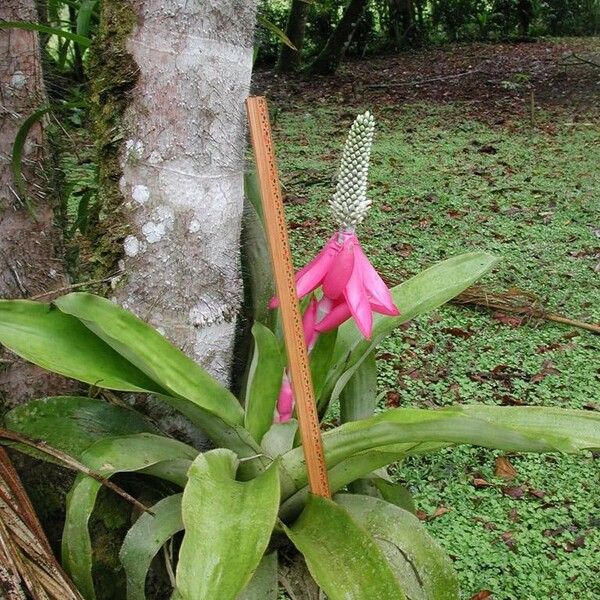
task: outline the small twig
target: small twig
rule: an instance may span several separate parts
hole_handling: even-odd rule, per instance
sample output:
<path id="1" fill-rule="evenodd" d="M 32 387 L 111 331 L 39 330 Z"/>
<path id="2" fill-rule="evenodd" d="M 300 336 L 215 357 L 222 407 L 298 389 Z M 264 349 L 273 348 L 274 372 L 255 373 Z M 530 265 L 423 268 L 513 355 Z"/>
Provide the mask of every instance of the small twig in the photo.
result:
<path id="1" fill-rule="evenodd" d="M 9 265 L 9 268 L 21 293 L 24 295 L 28 292 L 27 291 L 22 282 L 17 270 L 13 265 Z"/>
<path id="2" fill-rule="evenodd" d="M 587 330 L 600 335 L 600 326 L 564 317 L 556 314 L 550 313 L 551 314 L 546 314 L 545 318 L 551 321 L 569 325 Z"/>
<path id="3" fill-rule="evenodd" d="M 125 271 L 118 271 L 113 274 L 106 277 L 88 281 L 61 287 L 29 297 L 28 300 L 37 300 L 44 297 L 56 294 L 67 291 L 71 291 L 78 288 L 92 285 L 107 282 L 116 277 L 122 275 Z"/>
<path id="4" fill-rule="evenodd" d="M 13 194 L 15 198 L 21 206 L 21 207 L 26 208 L 25 204 L 17 192 L 12 186 L 8 185 L 7 188 L 8 186 L 9 191 Z"/>
<path id="5" fill-rule="evenodd" d="M 366 88 L 372 89 L 385 88 L 400 86 L 405 86 L 418 85 L 458 78 L 480 72 L 482 70 L 478 68 L 476 69 L 456 74 L 412 81 L 399 82 L 395 83 L 375 84 L 363 86 Z"/>
<path id="6" fill-rule="evenodd" d="M 142 511 L 155 516 L 153 512 L 146 506 L 105 477 L 89 468 L 71 456 L 49 445 L 43 441 L 36 440 L 27 436 L 0 427 L 0 439 L 4 439 L 19 443 L 36 449 L 58 460 L 67 468 L 74 471 L 80 472 L 92 478 L 113 491 Z"/>

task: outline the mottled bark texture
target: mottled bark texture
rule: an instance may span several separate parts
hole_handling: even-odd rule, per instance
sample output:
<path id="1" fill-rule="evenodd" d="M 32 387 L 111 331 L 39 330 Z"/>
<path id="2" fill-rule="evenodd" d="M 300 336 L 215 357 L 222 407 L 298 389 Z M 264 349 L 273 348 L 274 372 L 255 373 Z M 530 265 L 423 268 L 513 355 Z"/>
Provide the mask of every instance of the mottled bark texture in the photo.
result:
<path id="1" fill-rule="evenodd" d="M 23 174 L 26 180 L 25 192 L 35 214 L 35 219 L 26 208 L 27 200 L 17 191 L 10 166 L 12 149 L 16 134 L 25 119 L 38 108 L 47 103 L 42 76 L 40 52 L 37 33 L 15 29 L 0 30 L 0 298 L 27 297 L 48 291 L 65 285 L 66 279 L 61 253 L 61 235 L 54 222 L 53 197 L 47 194 L 48 182 L 44 173 L 43 121 L 36 123 L 29 132 L 22 156 Z M 60 391 L 67 385 L 57 377 L 48 374 L 0 350 L 0 406 L 9 407 L 19 401 Z M 38 20 L 34 0 L 1 0 L 0 5 L 0 21 Z"/>
<path id="2" fill-rule="evenodd" d="M 251 73 L 255 1 L 243 0 L 169 0 L 120 1 L 108 0 L 103 4 L 102 28 L 112 48 L 97 43 L 96 68 L 102 68 L 102 53 L 107 49 L 114 71 L 123 70 L 130 83 L 121 86 L 125 103 L 115 108 L 121 112 L 118 127 L 105 127 L 104 158 L 115 157 L 108 149 L 117 147 L 118 168 L 104 166 L 103 187 L 114 185 L 120 197 L 119 220 L 123 275 L 113 294 L 115 300 L 151 323 L 223 382 L 229 381 L 236 320 L 242 296 L 239 268 L 239 240 L 242 214 L 245 125 L 244 101 L 248 93 Z M 114 119 L 99 98 L 107 83 L 114 94 L 119 92 L 118 86 L 109 82 L 111 74 L 106 69 L 95 100 L 105 121 Z M 131 26 L 120 51 L 119 28 L 131 18 Z M 115 60 L 114 51 L 120 52 L 120 62 Z"/>

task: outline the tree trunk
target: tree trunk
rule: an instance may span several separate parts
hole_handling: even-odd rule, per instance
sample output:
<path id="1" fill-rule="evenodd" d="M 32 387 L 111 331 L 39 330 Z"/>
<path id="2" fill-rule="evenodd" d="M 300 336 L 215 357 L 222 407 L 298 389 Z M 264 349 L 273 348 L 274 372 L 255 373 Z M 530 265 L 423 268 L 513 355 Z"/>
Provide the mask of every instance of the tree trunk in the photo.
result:
<path id="1" fill-rule="evenodd" d="M 16 135 L 24 120 L 47 101 L 43 81 L 38 33 L 16 29 L 2 29 L 0 35 L 0 298 L 12 298 L 27 297 L 64 286 L 67 280 L 62 259 L 61 234 L 54 222 L 53 197 L 45 193 L 49 186 L 44 173 L 45 151 L 43 141 L 44 121 L 33 124 L 25 143 L 21 162 L 25 183 L 25 194 L 18 192 L 11 169 L 11 154 Z M 4 352 L 0 366 L 0 398 L 6 407 L 29 398 L 44 396 L 68 388 L 65 381 Z M 0 20 L 13 21 L 38 21 L 34 0 L 3 0 L 0 4 Z M 34 217 L 26 207 L 30 203 Z"/>
<path id="2" fill-rule="evenodd" d="M 285 33 L 297 50 L 294 50 L 285 44 L 281 44 L 280 52 L 277 66 L 277 70 L 282 73 L 289 73 L 298 70 L 301 64 L 301 56 L 304 40 L 309 4 L 304 0 L 292 0 Z"/>
<path id="3" fill-rule="evenodd" d="M 317 74 L 334 74 L 336 71 L 351 40 L 356 27 L 359 20 L 367 3 L 367 0 L 350 0 L 350 1 L 340 21 L 321 52 L 310 67 L 310 71 Z"/>
<path id="4" fill-rule="evenodd" d="M 245 118 L 244 100 L 248 93 L 251 73 L 255 2 L 246 0 L 205 0 L 201 2 L 150 0 L 106 0 L 102 6 L 101 24 L 92 59 L 93 102 L 100 145 L 100 192 L 103 204 L 102 239 L 98 241 L 104 268 L 110 270 L 118 263 L 125 271 L 113 294 L 115 300 L 147 320 L 223 382 L 229 381 L 236 320 L 242 296 L 239 268 L 239 241 L 243 201 Z"/>
<path id="5" fill-rule="evenodd" d="M 394 46 L 398 49 L 411 45 L 417 39 L 414 18 L 414 10 L 412 0 L 389 0 L 389 12 L 390 16 L 391 32 L 394 39 Z"/>

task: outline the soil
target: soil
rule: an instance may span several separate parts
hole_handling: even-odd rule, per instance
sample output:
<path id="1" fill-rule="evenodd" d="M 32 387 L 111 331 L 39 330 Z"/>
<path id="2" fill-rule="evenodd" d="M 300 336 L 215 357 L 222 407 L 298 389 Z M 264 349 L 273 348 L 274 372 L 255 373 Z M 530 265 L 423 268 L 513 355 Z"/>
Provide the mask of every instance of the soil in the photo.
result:
<path id="1" fill-rule="evenodd" d="M 536 110 L 571 112 L 574 121 L 600 115 L 600 38 L 579 38 L 490 44 L 478 43 L 430 48 L 359 60 L 347 60 L 336 75 L 325 77 L 302 74 L 291 76 L 278 75 L 272 70 L 258 71 L 253 78 L 253 93 L 266 96 L 276 104 L 292 102 L 350 105 L 389 105 L 407 103 L 432 102 L 437 103 L 464 102 L 468 113 L 487 122 L 500 124 L 512 116 L 527 114 L 531 108 L 531 97 L 533 93 Z"/>

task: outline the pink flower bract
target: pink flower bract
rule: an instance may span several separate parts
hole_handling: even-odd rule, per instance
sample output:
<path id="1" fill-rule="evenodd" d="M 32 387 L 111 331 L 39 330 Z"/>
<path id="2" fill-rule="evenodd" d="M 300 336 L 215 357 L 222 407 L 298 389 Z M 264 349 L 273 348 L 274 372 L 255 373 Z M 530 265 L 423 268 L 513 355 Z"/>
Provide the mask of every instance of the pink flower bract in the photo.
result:
<path id="1" fill-rule="evenodd" d="M 318 308 L 314 328 L 315 332 L 323 332 L 335 328 L 352 316 L 361 332 L 367 338 L 371 337 L 374 312 L 395 317 L 400 314 L 394 303 L 390 292 L 365 255 L 355 234 L 351 232 L 335 233 L 316 257 L 296 274 L 297 293 L 300 298 L 322 286 L 324 299 L 329 299 L 327 313 L 320 316 Z M 270 304 L 271 308 L 279 305 L 275 297 Z M 314 310 L 311 303 L 310 310 Z"/>

